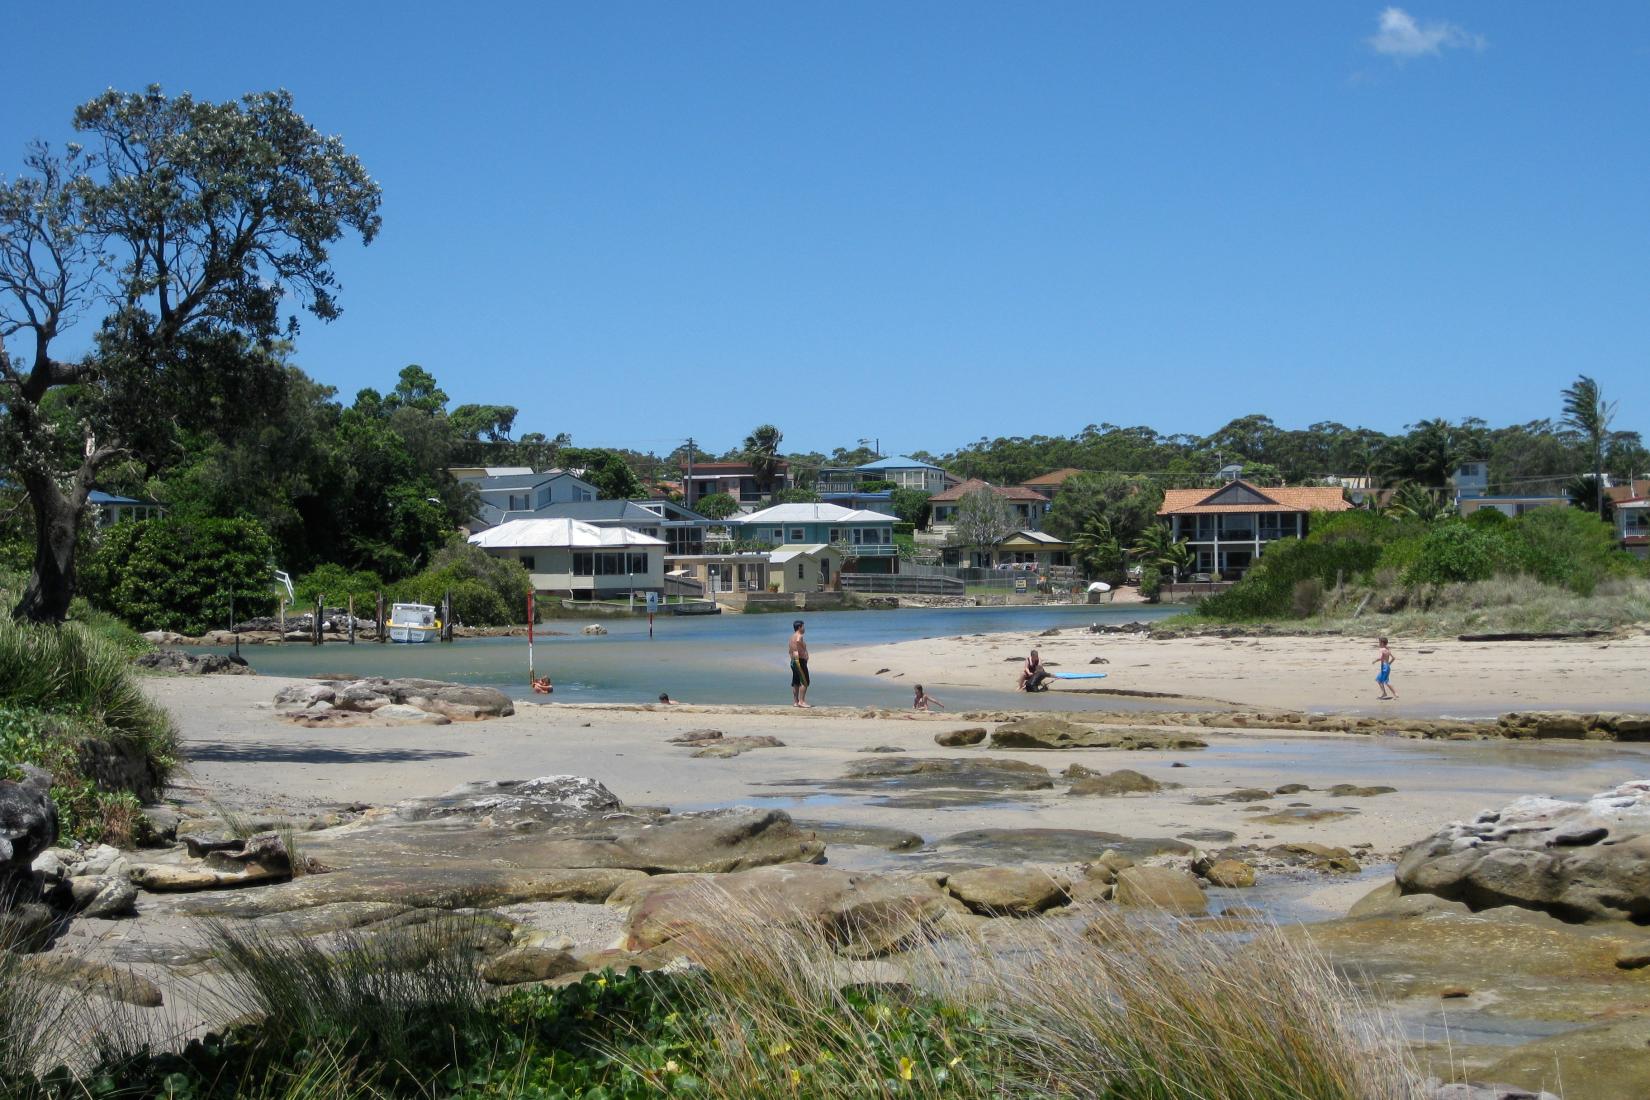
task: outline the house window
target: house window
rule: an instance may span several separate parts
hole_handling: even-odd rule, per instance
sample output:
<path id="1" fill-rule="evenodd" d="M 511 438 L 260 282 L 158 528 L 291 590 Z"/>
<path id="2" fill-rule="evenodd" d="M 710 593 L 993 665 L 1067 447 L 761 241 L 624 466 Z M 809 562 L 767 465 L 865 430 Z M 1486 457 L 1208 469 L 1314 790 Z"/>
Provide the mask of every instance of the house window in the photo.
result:
<path id="1" fill-rule="evenodd" d="M 804 528 L 792 528 L 790 537 L 793 543 L 801 543 L 805 537 L 806 533 Z"/>
<path id="2" fill-rule="evenodd" d="M 525 569 L 530 573 L 536 571 L 536 557 L 533 555 L 521 555 L 519 560 Z"/>
<path id="3" fill-rule="evenodd" d="M 633 553 L 629 555 L 629 572 L 633 574 L 638 573 L 646 574 L 649 568 L 648 561 L 648 554 L 644 553 Z"/>
<path id="4" fill-rule="evenodd" d="M 573 576 L 588 577 L 594 575 L 594 563 L 595 555 L 588 552 L 576 552 L 572 555 L 573 561 Z"/>
<path id="5" fill-rule="evenodd" d="M 784 537 L 784 532 L 782 528 L 774 528 L 772 534 L 773 539 L 777 542 L 782 542 Z"/>
<path id="6" fill-rule="evenodd" d="M 805 563 L 799 560 L 797 564 L 797 579 L 802 581 L 805 577 Z"/>
<path id="7" fill-rule="evenodd" d="M 840 542 L 844 540 L 844 529 L 840 528 L 830 528 L 830 542 Z"/>

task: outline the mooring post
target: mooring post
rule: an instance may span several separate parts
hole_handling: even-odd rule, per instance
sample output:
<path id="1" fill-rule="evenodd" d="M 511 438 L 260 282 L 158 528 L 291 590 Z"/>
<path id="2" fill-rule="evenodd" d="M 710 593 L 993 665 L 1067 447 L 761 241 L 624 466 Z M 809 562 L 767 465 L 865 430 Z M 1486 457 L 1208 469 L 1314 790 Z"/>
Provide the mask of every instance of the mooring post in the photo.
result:
<path id="1" fill-rule="evenodd" d="M 356 641 L 355 632 L 355 619 L 353 593 L 348 598 L 347 606 L 348 622 L 348 644 L 354 645 Z"/>
<path id="2" fill-rule="evenodd" d="M 443 603 L 442 626 L 441 636 L 443 641 L 450 643 L 453 639 L 453 630 L 451 600 L 451 593 L 449 589 L 444 593 Z"/>
<path id="3" fill-rule="evenodd" d="M 376 599 L 376 619 L 377 641 L 382 644 L 388 641 L 385 618 L 385 604 L 383 592 L 379 589 Z"/>
<path id="4" fill-rule="evenodd" d="M 317 592 L 315 606 L 312 621 L 312 645 L 321 646 L 322 640 L 323 596 Z"/>

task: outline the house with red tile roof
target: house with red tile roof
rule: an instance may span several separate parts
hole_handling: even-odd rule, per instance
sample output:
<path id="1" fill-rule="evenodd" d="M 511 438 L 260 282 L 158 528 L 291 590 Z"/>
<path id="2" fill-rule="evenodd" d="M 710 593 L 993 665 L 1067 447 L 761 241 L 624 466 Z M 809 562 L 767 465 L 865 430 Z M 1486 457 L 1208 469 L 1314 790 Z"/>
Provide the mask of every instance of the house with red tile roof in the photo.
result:
<path id="1" fill-rule="evenodd" d="M 1075 468 L 1062 468 L 1025 481 L 1022 486 L 1035 492 L 1052 501 L 1068 479 L 1089 472 Z"/>
<path id="2" fill-rule="evenodd" d="M 1016 525 L 1023 530 L 1038 531 L 1050 501 L 1042 495 L 1022 486 L 994 486 L 980 479 L 969 479 L 929 497 L 930 513 L 929 533 L 947 534 L 954 525 L 958 507 L 964 497 L 981 490 L 989 491 L 1000 498 L 1008 505 Z"/>
<path id="3" fill-rule="evenodd" d="M 1169 489 L 1157 514 L 1168 520 L 1175 538 L 1186 540 L 1194 556 L 1197 574 L 1219 574 L 1225 579 L 1237 579 L 1258 559 L 1266 545 L 1279 539 L 1305 537 L 1313 513 L 1348 511 L 1351 507 L 1340 487 L 1259 488 L 1242 480 L 1233 480 L 1215 489 Z"/>

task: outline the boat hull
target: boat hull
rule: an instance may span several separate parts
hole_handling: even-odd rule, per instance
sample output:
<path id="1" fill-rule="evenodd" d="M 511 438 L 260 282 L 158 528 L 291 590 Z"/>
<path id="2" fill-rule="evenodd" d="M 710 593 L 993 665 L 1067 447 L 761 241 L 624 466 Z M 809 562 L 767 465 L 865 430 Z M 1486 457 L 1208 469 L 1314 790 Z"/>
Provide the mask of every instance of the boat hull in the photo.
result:
<path id="1" fill-rule="evenodd" d="M 431 627 L 402 625 L 390 625 L 388 632 L 390 641 L 394 643 L 407 644 L 417 644 L 433 642 L 437 639 L 438 628 Z"/>

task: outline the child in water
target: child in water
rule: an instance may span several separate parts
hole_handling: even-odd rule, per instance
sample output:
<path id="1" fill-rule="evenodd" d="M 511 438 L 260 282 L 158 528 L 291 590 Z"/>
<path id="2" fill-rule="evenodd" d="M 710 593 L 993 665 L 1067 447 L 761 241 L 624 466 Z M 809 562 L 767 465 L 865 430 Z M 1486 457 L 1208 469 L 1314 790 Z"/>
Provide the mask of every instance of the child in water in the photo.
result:
<path id="1" fill-rule="evenodd" d="M 927 711 L 933 708 L 944 709 L 944 704 L 936 698 L 926 693 L 923 686 L 919 684 L 915 686 L 915 695 L 913 703 L 914 710 Z"/>

